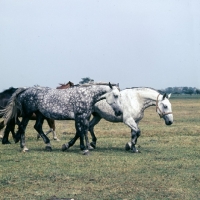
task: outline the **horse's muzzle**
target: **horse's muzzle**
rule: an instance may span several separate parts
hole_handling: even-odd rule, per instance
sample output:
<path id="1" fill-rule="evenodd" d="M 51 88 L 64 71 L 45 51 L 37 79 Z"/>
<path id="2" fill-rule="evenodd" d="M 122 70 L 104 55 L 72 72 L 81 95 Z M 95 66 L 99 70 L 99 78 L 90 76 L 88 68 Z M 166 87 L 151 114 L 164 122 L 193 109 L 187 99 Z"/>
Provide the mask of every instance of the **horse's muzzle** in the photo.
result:
<path id="1" fill-rule="evenodd" d="M 173 121 L 165 121 L 166 125 L 172 125 L 173 123 Z"/>
<path id="2" fill-rule="evenodd" d="M 120 111 L 115 111 L 115 115 L 118 116 L 122 115 L 122 112 Z"/>

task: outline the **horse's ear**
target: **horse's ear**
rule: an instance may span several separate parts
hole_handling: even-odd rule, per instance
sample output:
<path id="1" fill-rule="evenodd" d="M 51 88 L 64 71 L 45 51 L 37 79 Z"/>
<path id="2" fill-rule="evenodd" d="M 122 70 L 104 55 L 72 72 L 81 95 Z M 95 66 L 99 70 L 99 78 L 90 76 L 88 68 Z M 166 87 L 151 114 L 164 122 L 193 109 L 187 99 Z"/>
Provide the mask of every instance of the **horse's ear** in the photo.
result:
<path id="1" fill-rule="evenodd" d="M 116 85 L 119 89 L 119 83 L 118 83 Z"/>
<path id="2" fill-rule="evenodd" d="M 171 97 L 171 93 L 167 95 L 168 100 L 170 97 Z"/>
<path id="3" fill-rule="evenodd" d="M 109 81 L 109 85 L 112 90 L 113 88 L 110 82 Z"/>
<path id="4" fill-rule="evenodd" d="M 166 97 L 166 92 L 163 96 L 163 101 Z"/>

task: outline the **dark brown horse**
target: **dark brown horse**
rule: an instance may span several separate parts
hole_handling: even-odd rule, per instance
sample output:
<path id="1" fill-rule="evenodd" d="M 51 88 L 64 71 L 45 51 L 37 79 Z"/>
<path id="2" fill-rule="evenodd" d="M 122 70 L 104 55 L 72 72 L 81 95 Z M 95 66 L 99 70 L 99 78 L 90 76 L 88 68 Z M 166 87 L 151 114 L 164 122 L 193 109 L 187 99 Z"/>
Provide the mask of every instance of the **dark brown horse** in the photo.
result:
<path id="1" fill-rule="evenodd" d="M 10 123 L 8 127 L 7 125 L 4 132 L 4 135 L 2 139 L 2 144 L 10 144 L 9 139 L 8 141 L 9 134 L 11 131 L 14 141 L 15 139 L 15 133 L 14 128 L 15 130 L 15 124 L 18 124 L 19 120 L 18 118 L 16 122 L 14 118 Z M 12 95 L 18 88 L 14 88 L 12 87 L 0 93 L 0 109 L 1 109 L 5 108 L 10 99 Z M 50 128 L 49 131 L 46 132 L 46 135 L 50 133 L 51 132 L 53 132 L 53 136 L 54 140 L 60 141 L 59 140 L 57 137 L 55 130 L 55 122 L 53 119 L 45 118 Z M 62 85 L 56 88 L 58 89 L 66 89 L 71 87 L 75 84 L 69 81 L 67 84 L 59 84 Z M 1 123 L 0 121 L 0 131 L 5 127 L 4 122 L 3 120 Z M 36 115 L 33 113 L 32 117 L 29 119 L 33 120 L 36 120 Z M 2 117 L 1 113 L 0 112 L 0 117 Z M 37 139 L 39 139 L 39 136 L 37 136 Z"/>
<path id="2" fill-rule="evenodd" d="M 73 84 L 70 80 L 67 84 L 59 84 L 61 85 L 55 88 L 57 89 L 66 89 L 74 86 L 74 82 Z"/>
<path id="3" fill-rule="evenodd" d="M 5 108 L 8 102 L 12 95 L 17 89 L 17 88 L 10 87 L 9 89 L 5 90 L 4 91 L 0 93 L 0 109 L 1 109 Z M 12 134 L 13 138 L 15 138 L 15 136 L 14 127 L 12 126 L 11 130 L 10 130 Z M 0 124 L 0 130 L 4 128 L 5 127 L 4 122 L 3 120 Z M 0 112 L 0 117 L 2 118 L 3 116 Z"/>
<path id="4" fill-rule="evenodd" d="M 5 108 L 10 99 L 12 95 L 18 88 L 14 88 L 12 87 L 0 93 L 0 109 L 1 109 Z M 14 140 L 15 140 L 15 130 L 14 132 L 15 126 L 15 120 L 12 120 L 10 126 L 7 126 L 5 130 L 4 135 L 2 138 L 2 144 L 10 144 L 9 139 L 8 141 L 9 132 L 11 132 Z M 53 136 L 55 140 L 59 140 L 58 139 L 55 132 L 55 121 L 51 119 L 47 118 L 45 118 L 50 128 L 50 129 L 46 134 L 53 132 Z M 4 122 L 3 120 L 1 123 L 0 121 L 0 130 L 1 130 L 5 127 Z M 31 118 L 31 120 L 36 120 L 36 116 L 34 113 Z M 0 112 L 0 117 L 2 117 L 2 115 Z"/>

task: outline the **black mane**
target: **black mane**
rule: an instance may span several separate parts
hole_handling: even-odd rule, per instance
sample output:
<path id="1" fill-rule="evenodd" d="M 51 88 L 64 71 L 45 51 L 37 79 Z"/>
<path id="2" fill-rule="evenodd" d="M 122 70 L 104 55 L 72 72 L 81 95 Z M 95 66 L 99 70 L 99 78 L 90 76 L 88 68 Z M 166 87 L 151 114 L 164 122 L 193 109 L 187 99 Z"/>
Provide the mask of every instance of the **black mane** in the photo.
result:
<path id="1" fill-rule="evenodd" d="M 0 93 L 0 95 L 12 95 L 18 88 L 9 87 L 11 88 L 7 89 Z"/>
<path id="2" fill-rule="evenodd" d="M 9 87 L 11 88 L 7 89 L 0 93 L 0 109 L 4 108 L 7 104 L 12 95 L 18 88 Z"/>

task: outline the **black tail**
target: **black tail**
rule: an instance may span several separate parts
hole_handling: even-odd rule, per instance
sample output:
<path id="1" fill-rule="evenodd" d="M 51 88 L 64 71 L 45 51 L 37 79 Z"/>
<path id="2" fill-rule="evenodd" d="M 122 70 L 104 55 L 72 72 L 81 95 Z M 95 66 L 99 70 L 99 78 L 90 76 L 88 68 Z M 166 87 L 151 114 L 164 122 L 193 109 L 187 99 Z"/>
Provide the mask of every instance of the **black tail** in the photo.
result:
<path id="1" fill-rule="evenodd" d="M 4 120 L 4 125 L 5 125 L 10 121 L 8 120 L 15 118 L 16 120 L 18 112 L 20 111 L 21 114 L 21 106 L 20 102 L 17 101 L 17 96 L 21 93 L 27 89 L 28 88 L 18 88 L 15 93 L 14 92 L 8 103 L 6 107 L 2 110 L 0 110 L 0 113 L 4 116 L 2 117 L 6 120 Z"/>

